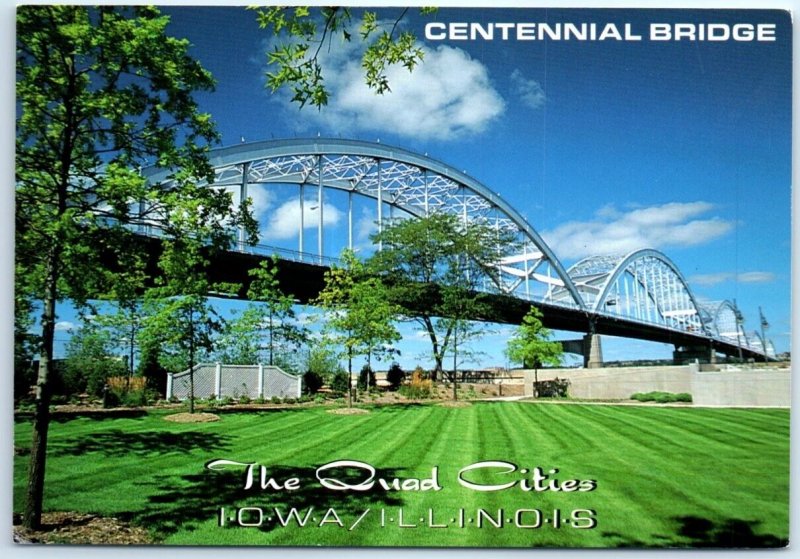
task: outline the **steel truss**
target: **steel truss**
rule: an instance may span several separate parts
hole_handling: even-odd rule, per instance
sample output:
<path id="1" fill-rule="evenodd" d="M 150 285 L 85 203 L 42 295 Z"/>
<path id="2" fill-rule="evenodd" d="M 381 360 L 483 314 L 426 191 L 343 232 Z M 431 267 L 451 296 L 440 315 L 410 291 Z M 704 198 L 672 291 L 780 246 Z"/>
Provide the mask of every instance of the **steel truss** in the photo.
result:
<path id="1" fill-rule="evenodd" d="M 487 274 L 482 286 L 486 291 L 503 293 L 524 299 L 584 310 L 588 315 L 600 315 L 645 323 L 683 332 L 691 332 L 757 350 L 775 351 L 757 335 L 745 336 L 739 311 L 731 302 L 698 304 L 685 279 L 675 264 L 662 253 L 651 249 L 638 250 L 625 255 L 594 256 L 581 260 L 567 270 L 527 220 L 497 194 L 475 179 L 437 160 L 399 148 L 364 141 L 320 138 L 255 142 L 214 150 L 210 154 L 210 162 L 216 173 L 211 187 L 233 191 L 239 203 L 248 198 L 252 189 L 287 184 L 299 187 L 298 201 L 300 218 L 297 254 L 301 260 L 306 254 L 304 235 L 306 227 L 303 207 L 310 192 L 318 209 L 317 257 L 322 264 L 336 255 L 326 255 L 323 240 L 325 191 L 331 189 L 347 192 L 348 246 L 353 247 L 353 195 L 361 196 L 374 201 L 376 222 L 379 230 L 397 209 L 409 216 L 420 217 L 440 212 L 454 215 L 465 222 L 479 222 L 496 229 L 499 236 L 512 241 L 495 274 Z M 168 171 L 150 168 L 142 172 L 150 181 L 169 181 Z M 257 247 L 245 244 L 243 231 L 237 251 L 254 252 Z M 269 239 L 260 239 L 258 244 L 269 243 Z M 140 212 L 148 209 L 140 203 Z"/>

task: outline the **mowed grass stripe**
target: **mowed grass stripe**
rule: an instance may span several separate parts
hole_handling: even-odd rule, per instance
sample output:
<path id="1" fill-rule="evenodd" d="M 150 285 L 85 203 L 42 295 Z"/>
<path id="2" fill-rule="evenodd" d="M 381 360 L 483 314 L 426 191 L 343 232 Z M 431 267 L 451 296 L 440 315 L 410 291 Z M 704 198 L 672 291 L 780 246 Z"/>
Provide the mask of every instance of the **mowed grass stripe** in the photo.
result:
<path id="1" fill-rule="evenodd" d="M 446 457 L 450 440 L 459 423 L 459 410 L 450 410 L 429 406 L 425 414 L 420 414 L 423 420 L 417 424 L 407 444 L 396 444 L 387 454 L 375 457 L 376 463 L 406 463 L 415 464 L 414 468 L 402 473 L 403 478 L 429 479 L 433 468 L 449 461 Z M 369 521 L 356 533 L 352 533 L 348 538 L 368 544 L 375 530 L 380 530 L 381 536 L 380 545 L 391 546 L 408 546 L 409 530 L 390 525 L 381 529 L 379 521 L 380 515 L 379 508 L 384 508 L 386 518 L 396 517 L 399 507 L 403 508 L 406 522 L 418 523 L 420 515 L 427 519 L 427 508 L 436 508 L 442 511 L 447 507 L 447 493 L 450 485 L 447 471 L 439 471 L 438 481 L 443 485 L 443 490 L 429 492 L 391 491 L 386 494 L 397 503 L 387 507 L 374 507 Z M 387 427 L 386 435 L 396 436 L 392 425 Z M 396 421 L 404 421 L 402 416 L 396 416 Z M 348 545 L 347 540 L 341 540 L 341 545 Z"/>
<path id="2" fill-rule="evenodd" d="M 713 417 L 722 427 L 717 427 L 736 434 L 749 433 L 753 439 L 760 440 L 766 439 L 781 440 L 788 436 L 790 429 L 789 418 L 790 414 L 788 409 L 769 409 L 761 410 L 739 409 L 717 409 L 713 415 L 706 415 L 712 410 L 706 409 L 693 410 L 702 413 L 695 415 L 686 413 L 688 421 L 700 422 L 706 417 Z"/>
<path id="3" fill-rule="evenodd" d="M 668 528 L 662 518 L 653 511 L 653 501 L 657 498 L 652 488 L 660 486 L 663 481 L 652 473 L 653 454 L 642 445 L 641 441 L 618 431 L 608 423 L 608 417 L 601 414 L 600 406 L 563 406 L 563 409 L 541 404 L 542 412 L 558 421 L 558 425 L 569 424 L 585 438 L 594 442 L 593 450 L 570 454 L 554 464 L 582 479 L 597 479 L 597 489 L 589 493 L 570 495 L 570 499 L 575 505 L 597 510 L 604 530 L 610 533 L 632 532 L 637 535 L 642 534 L 649 535 Z M 603 461 L 592 459 L 596 456 L 603 456 Z"/>
<path id="4" fill-rule="evenodd" d="M 744 421 L 750 413 L 745 410 L 724 410 L 739 413 L 723 414 L 716 413 L 709 414 L 707 409 L 678 409 L 672 408 L 668 410 L 675 424 L 685 424 L 686 428 L 710 437 L 719 434 L 726 442 L 732 437 L 758 443 L 768 439 L 778 442 L 785 439 L 789 432 L 788 427 L 788 410 L 775 414 L 761 416 L 757 421 Z"/>
<path id="5" fill-rule="evenodd" d="M 383 470 L 390 470 L 394 475 L 402 477 L 413 477 L 412 468 L 402 468 L 395 465 L 406 463 L 407 456 L 397 461 L 395 456 L 404 452 L 401 441 L 414 439 L 414 434 L 418 433 L 423 425 L 430 420 L 433 410 L 432 406 L 426 406 L 415 414 L 409 415 L 386 413 L 386 409 L 376 408 L 367 416 L 335 416 L 340 421 L 354 418 L 363 419 L 368 417 L 373 421 L 361 423 L 365 429 L 369 429 L 368 434 L 357 439 L 348 448 L 347 455 L 336 456 L 335 459 L 347 459 L 365 462 L 377 468 L 379 477 Z M 357 544 L 370 537 L 370 532 L 363 527 L 357 532 L 351 532 L 336 526 L 328 526 L 314 530 L 311 545 L 346 545 L 350 542 Z M 346 518 L 350 521 L 374 505 L 369 503 L 359 505 L 351 492 L 338 494 L 341 505 L 335 508 L 337 515 L 349 513 Z M 298 536 L 308 538 L 302 530 L 284 529 L 277 529 L 269 532 L 268 540 L 274 545 L 298 544 Z M 385 494 L 392 502 L 403 499 L 403 495 L 376 489 L 379 495 L 378 502 L 374 503 L 376 509 L 380 507 L 380 500 Z M 387 440 L 387 436 L 401 444 L 395 445 L 375 444 Z M 435 437 L 435 429 L 430 429 L 429 437 Z M 257 542 L 262 538 L 253 536 L 251 540 Z M 369 522 L 375 524 L 374 515 Z M 321 460 L 316 466 L 323 465 Z M 328 491 L 322 487 L 319 491 Z M 332 459 L 328 457 L 325 462 Z"/>
<path id="6" fill-rule="evenodd" d="M 713 438 L 709 437 L 709 432 L 700 433 L 687 429 L 684 425 L 674 423 L 676 415 L 666 408 L 658 410 L 646 410 L 652 413 L 642 413 L 626 408 L 614 411 L 614 425 L 621 432 L 638 439 L 645 443 L 650 444 L 650 448 L 667 447 L 676 453 L 703 454 L 712 456 L 721 449 L 728 449 L 736 439 L 731 436 Z"/>
<path id="7" fill-rule="evenodd" d="M 582 430 L 587 434 L 597 432 L 596 438 L 605 442 L 615 453 L 622 464 L 614 466 L 606 461 L 605 468 L 597 468 L 596 477 L 606 482 L 598 490 L 598 496 L 609 497 L 596 505 L 598 509 L 613 510 L 622 506 L 629 513 L 633 507 L 642 511 L 638 514 L 626 515 L 626 524 L 634 517 L 639 524 L 638 530 L 654 534 L 670 527 L 663 522 L 651 522 L 653 509 L 658 508 L 660 502 L 679 500 L 687 510 L 692 510 L 700 514 L 713 511 L 711 502 L 697 494 L 691 483 L 685 483 L 687 461 L 675 453 L 669 444 L 655 450 L 653 446 L 644 441 L 653 434 L 647 429 L 632 429 L 626 420 L 618 417 L 619 408 L 592 406 L 571 406 L 565 413 L 573 415 L 584 415 Z M 591 457 L 585 457 L 584 462 L 591 461 Z M 704 479 L 702 483 L 707 484 L 708 480 Z"/>
<path id="8" fill-rule="evenodd" d="M 740 518 L 757 534 L 785 537 L 788 530 L 788 438 L 754 440 L 750 430 L 776 422 L 780 431 L 788 422 L 788 413 L 757 413 L 751 418 L 747 410 L 625 408 L 618 406 L 562 406 L 507 402 L 475 404 L 464 409 L 434 406 L 374 408 L 368 416 L 338 416 L 316 409 L 264 414 L 225 414 L 219 424 L 171 425 L 159 416 L 92 423 L 82 420 L 57 424 L 51 441 L 59 448 L 50 455 L 47 484 L 54 484 L 46 508 L 110 514 L 130 512 L 136 518 L 184 522 L 167 542 L 189 544 L 279 544 L 521 546 L 685 545 L 692 542 L 681 531 L 678 516 L 705 518 L 716 527 Z M 380 528 L 375 517 L 364 521 L 364 529 L 351 532 L 333 527 L 318 529 L 219 529 L 214 518 L 213 506 L 260 505 L 308 506 L 319 501 L 320 506 L 336 506 L 344 515 L 368 507 L 403 507 L 418 514 L 432 507 L 440 520 L 459 508 L 513 511 L 518 508 L 562 509 L 589 508 L 597 510 L 599 528 L 590 531 L 499 528 L 433 529 L 422 526 L 414 529 Z M 218 495 L 199 481 L 212 479 L 214 471 L 198 476 L 209 454 L 230 458 L 264 456 L 263 463 L 310 469 L 333 459 L 353 458 L 396 471 L 402 477 L 428 477 L 432 466 L 440 466 L 443 490 L 436 493 L 396 492 L 368 497 L 345 493 L 322 498 L 313 486 L 302 494 L 255 492 L 237 504 L 234 497 L 241 481 L 232 481 L 230 491 Z M 486 494 L 459 486 L 455 477 L 460 467 L 488 459 L 506 460 L 521 467 L 559 468 L 558 479 L 598 479 L 598 489 L 587 493 L 525 492 L 516 488 Z M 190 443 L 175 451 L 147 449 L 143 442 L 158 441 L 160 432 L 168 442 L 183 435 Z M 27 456 L 15 459 L 15 491 L 24 487 Z M 748 418 L 745 437 L 729 440 L 741 415 Z M 188 495 L 197 500 L 200 511 L 186 513 L 181 501 Z M 16 440 L 28 440 L 30 425 L 16 424 Z M 125 452 L 126 436 L 137 443 L 131 452 Z M 85 443 L 85 453 L 68 447 Z M 515 472 L 507 480 L 523 478 Z"/>
<path id="9" fill-rule="evenodd" d="M 652 503 L 673 502 L 678 494 L 686 515 L 697 515 L 714 518 L 742 518 L 741 503 L 747 500 L 747 495 L 765 495 L 771 493 L 771 487 L 776 481 L 781 484 L 781 472 L 773 472 L 767 476 L 760 472 L 751 472 L 741 458 L 742 450 L 712 440 L 706 441 L 698 440 L 695 448 L 705 450 L 687 454 L 675 452 L 669 444 L 656 454 L 639 456 L 639 461 L 650 466 L 646 477 L 653 486 Z M 762 512 L 767 517 L 770 513 L 760 507 L 760 502 L 754 501 L 748 504 L 747 520 L 756 521 Z M 585 411 L 598 415 L 607 415 L 614 412 L 598 406 Z M 665 423 L 665 427 L 671 428 L 675 439 L 680 440 L 683 435 L 677 427 Z M 754 461 L 763 465 L 766 455 Z M 712 499 L 700 496 L 710 494 L 717 495 Z M 748 473 L 757 473 L 756 477 L 749 477 Z M 788 463 L 777 459 L 777 463 Z M 788 496 L 788 486 L 784 489 Z M 754 515 L 754 508 L 759 510 Z"/>

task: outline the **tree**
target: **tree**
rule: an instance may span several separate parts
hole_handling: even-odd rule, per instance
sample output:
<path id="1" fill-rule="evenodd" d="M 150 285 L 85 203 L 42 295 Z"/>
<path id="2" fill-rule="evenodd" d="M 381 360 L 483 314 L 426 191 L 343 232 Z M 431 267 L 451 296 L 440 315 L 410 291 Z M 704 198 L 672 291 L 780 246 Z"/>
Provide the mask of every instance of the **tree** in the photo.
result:
<path id="1" fill-rule="evenodd" d="M 49 416 L 49 384 L 53 369 L 53 348 L 57 301 L 69 299 L 79 308 L 92 296 L 110 292 L 116 279 L 126 271 L 142 269 L 141 244 L 135 236 L 139 227 L 158 227 L 169 238 L 172 222 L 188 215 L 207 224 L 216 224 L 213 235 L 202 237 L 211 244 L 222 240 L 227 228 L 250 225 L 246 204 L 240 213 L 232 208 L 230 194 L 197 184 L 214 177 L 205 152 L 217 136 L 209 115 L 200 113 L 191 93 L 213 88 L 211 75 L 188 55 L 189 42 L 166 35 L 167 20 L 154 6 L 102 7 L 32 5 L 19 7 L 17 17 L 16 251 L 18 282 L 41 307 L 41 338 L 29 473 L 23 522 L 28 529 L 40 527 Z M 147 181 L 138 169 L 151 163 L 166 171 L 167 181 Z"/>
<path id="2" fill-rule="evenodd" d="M 359 376 L 357 381 L 357 385 L 359 389 L 365 392 L 369 392 L 369 389 L 376 386 L 376 378 L 374 372 L 369 364 L 364 364 L 362 368 L 359 373 Z"/>
<path id="3" fill-rule="evenodd" d="M 492 277 L 501 258 L 509 248 L 511 241 L 507 236 L 482 223 L 465 222 L 450 214 L 436 213 L 426 217 L 390 221 L 371 239 L 382 246 L 367 262 L 368 269 L 383 280 L 390 300 L 404 309 L 404 313 L 423 326 L 431 343 L 435 367 L 431 375 L 434 382 L 443 371 L 443 360 L 454 341 L 454 333 L 463 328 L 464 321 L 471 318 L 491 319 L 492 311 L 486 300 L 486 295 L 477 289 L 486 277 Z"/>
<path id="4" fill-rule="evenodd" d="M 143 344 L 148 347 L 158 345 L 159 349 L 157 356 L 158 362 L 165 370 L 175 373 L 189 369 L 189 413 L 194 413 L 194 366 L 205 358 L 212 350 L 214 334 L 220 329 L 220 322 L 216 313 L 203 294 L 181 295 L 152 299 L 148 301 L 149 317 L 142 332 Z"/>
<path id="5" fill-rule="evenodd" d="M 266 85 L 274 92 L 282 87 L 289 87 L 293 93 L 292 100 L 302 107 L 307 103 L 320 108 L 328 103 L 329 93 L 325 85 L 320 54 L 327 43 L 329 48 L 337 35 L 343 42 L 351 42 L 354 34 L 351 28 L 353 24 L 352 9 L 345 7 L 322 7 L 318 8 L 273 6 L 255 8 L 258 25 L 280 39 L 273 50 L 267 53 L 268 63 L 277 70 L 267 73 Z M 400 24 L 407 14 L 409 8 L 405 8 L 390 22 L 381 22 L 376 12 L 363 10 L 356 38 L 365 45 L 361 60 L 366 85 L 380 95 L 390 91 L 386 68 L 392 65 L 401 65 L 411 72 L 424 59 L 424 52 L 411 31 L 399 31 Z M 420 8 L 420 14 L 434 13 L 436 8 Z"/>
<path id="6" fill-rule="evenodd" d="M 352 377 L 352 360 L 355 355 L 367 355 L 367 366 L 371 366 L 371 359 L 374 354 L 381 354 L 387 351 L 386 345 L 398 341 L 401 337 L 393 322 L 399 313 L 399 307 L 389 301 L 387 291 L 382 281 L 376 277 L 368 276 L 363 263 L 349 250 L 345 250 L 341 257 L 342 265 L 334 265 L 325 274 L 325 286 L 315 301 L 328 312 L 324 329 L 333 336 L 335 340 L 343 346 L 348 359 L 348 372 Z"/>
<path id="7" fill-rule="evenodd" d="M 387 373 L 386 377 L 386 381 L 388 382 L 390 390 L 395 391 L 399 389 L 404 380 L 406 375 L 405 373 L 398 363 L 393 363 L 390 367 Z"/>
<path id="8" fill-rule="evenodd" d="M 222 362 L 234 364 L 250 364 L 262 362 L 264 351 L 266 351 L 266 360 L 269 365 L 286 364 L 288 353 L 295 353 L 300 345 L 307 340 L 308 331 L 295 323 L 294 299 L 283 292 L 278 279 L 278 258 L 274 255 L 270 260 L 261 262 L 259 266 L 250 270 L 251 281 L 247 294 L 252 302 L 240 313 L 234 313 L 234 317 L 226 322 L 221 334 L 215 343 L 217 359 Z"/>
<path id="9" fill-rule="evenodd" d="M 510 360 L 521 363 L 526 368 L 533 368 L 535 381 L 534 390 L 534 396 L 536 396 L 536 387 L 538 383 L 538 368 L 544 364 L 559 365 L 563 351 L 561 342 L 549 341 L 552 332 L 541 324 L 542 313 L 535 307 L 531 307 L 515 334 L 508 340 L 506 352 Z"/>
<path id="10" fill-rule="evenodd" d="M 85 391 L 95 396 L 102 395 L 104 385 L 109 377 L 126 375 L 127 371 L 123 361 L 112 350 L 114 342 L 109 331 L 89 322 L 84 322 L 83 326 L 73 333 L 67 345 L 64 375 L 64 387 L 67 393 L 76 394 Z"/>
<path id="11" fill-rule="evenodd" d="M 116 311 L 112 314 L 100 314 L 96 316 L 96 322 L 109 330 L 109 334 L 117 343 L 124 344 L 126 349 L 127 369 L 128 377 L 133 376 L 135 369 L 135 362 L 136 350 L 139 346 L 139 334 L 146 319 L 143 315 L 143 306 L 141 300 L 131 299 L 116 301 Z"/>

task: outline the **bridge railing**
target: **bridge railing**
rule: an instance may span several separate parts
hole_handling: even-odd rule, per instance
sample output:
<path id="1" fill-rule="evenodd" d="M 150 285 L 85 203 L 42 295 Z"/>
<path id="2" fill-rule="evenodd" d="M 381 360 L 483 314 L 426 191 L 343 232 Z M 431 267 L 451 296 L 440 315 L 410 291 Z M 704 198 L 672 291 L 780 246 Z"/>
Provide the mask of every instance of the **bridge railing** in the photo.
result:
<path id="1" fill-rule="evenodd" d="M 339 264 L 342 259 L 306 252 L 302 252 L 272 245 L 258 244 L 250 244 L 239 241 L 235 241 L 226 249 L 235 252 L 245 254 L 250 254 L 260 256 L 270 256 L 275 255 L 289 261 L 329 266 Z M 139 234 L 149 237 L 158 238 L 162 238 L 167 237 L 162 227 L 155 225 L 131 225 L 130 228 L 134 230 Z"/>

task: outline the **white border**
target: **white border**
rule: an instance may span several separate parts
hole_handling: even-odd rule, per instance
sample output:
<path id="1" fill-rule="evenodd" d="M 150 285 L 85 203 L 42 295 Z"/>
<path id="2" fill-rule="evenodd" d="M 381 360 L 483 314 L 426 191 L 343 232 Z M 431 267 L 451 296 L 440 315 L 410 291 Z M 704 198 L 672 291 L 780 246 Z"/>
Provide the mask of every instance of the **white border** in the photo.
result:
<path id="1" fill-rule="evenodd" d="M 663 553 L 690 555 L 701 553 L 697 550 L 548 550 L 427 549 L 422 550 L 358 548 L 351 549 L 277 548 L 220 548 L 65 546 L 16 545 L 11 542 L 13 469 L 13 367 L 14 199 L 12 186 L 14 182 L 15 94 L 14 84 L 15 38 L 15 6 L 2 2 L 0 6 L 0 111 L 0 210 L 0 370 L 2 374 L 2 401 L 0 405 L 7 448 L 0 459 L 0 469 L 3 473 L 5 491 L 0 491 L 0 525 L 7 535 L 0 543 L 0 553 L 5 557 L 106 558 L 110 556 L 121 558 L 168 554 L 175 557 L 198 559 L 217 558 L 221 555 L 239 557 L 326 557 L 406 557 L 410 554 L 417 557 L 516 557 L 534 555 L 538 557 L 597 556 L 621 553 L 625 557 L 652 556 Z M 286 0 L 284 4 L 375 6 L 396 6 L 437 5 L 442 7 L 617 8 L 668 8 L 787 9 L 800 14 L 800 0 L 759 2 L 755 0 L 643 1 L 634 2 L 621 0 L 587 1 L 552 0 L 540 2 L 526 0 L 497 2 L 466 0 L 419 1 L 353 0 Z M 799 545 L 791 543 L 798 533 L 798 471 L 800 459 L 793 439 L 791 446 L 791 482 L 790 547 L 783 550 L 730 551 L 714 550 L 702 552 L 702 557 L 774 557 L 788 553 Z M 798 185 L 797 148 L 796 133 L 800 119 L 797 69 L 800 58 L 800 26 L 793 24 L 793 160 L 792 183 Z M 800 268 L 796 248 L 798 226 L 792 219 L 792 354 L 799 348 L 800 335 L 796 326 L 800 310 L 800 302 L 795 295 Z M 121 4 L 190 5 L 211 6 L 217 5 L 244 6 L 249 2 L 216 0 L 198 0 L 187 2 L 168 0 L 145 2 L 133 0 Z M 800 211 L 800 199 L 792 189 L 792 218 Z M 797 433 L 800 426 L 797 414 L 793 412 L 791 420 L 792 433 Z M 24 4 L 66 3 L 59 0 L 28 0 Z M 101 2 L 88 0 L 71 0 L 73 4 L 96 4 Z M 793 408 L 797 402 L 797 391 L 793 386 Z"/>

